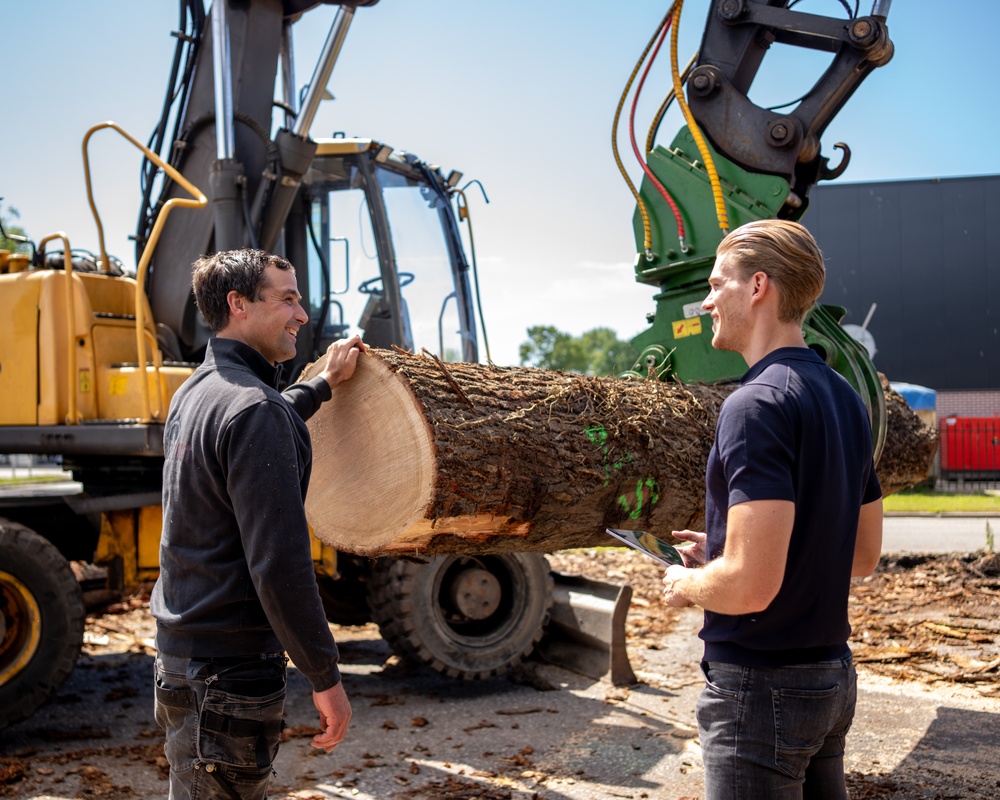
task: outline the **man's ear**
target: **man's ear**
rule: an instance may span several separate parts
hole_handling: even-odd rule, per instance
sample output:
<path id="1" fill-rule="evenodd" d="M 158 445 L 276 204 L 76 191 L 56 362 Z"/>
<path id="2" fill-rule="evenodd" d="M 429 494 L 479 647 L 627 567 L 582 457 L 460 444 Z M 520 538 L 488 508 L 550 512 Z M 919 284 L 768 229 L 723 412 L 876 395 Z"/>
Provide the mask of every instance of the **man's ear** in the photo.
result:
<path id="1" fill-rule="evenodd" d="M 750 281 L 752 291 L 751 302 L 753 303 L 761 300 L 766 297 L 770 288 L 770 279 L 768 275 L 762 271 L 758 271 L 751 276 Z"/>
<path id="2" fill-rule="evenodd" d="M 235 290 L 231 290 L 227 295 L 227 302 L 230 314 L 230 318 L 242 319 L 246 319 L 246 309 L 248 302 L 246 298 Z"/>

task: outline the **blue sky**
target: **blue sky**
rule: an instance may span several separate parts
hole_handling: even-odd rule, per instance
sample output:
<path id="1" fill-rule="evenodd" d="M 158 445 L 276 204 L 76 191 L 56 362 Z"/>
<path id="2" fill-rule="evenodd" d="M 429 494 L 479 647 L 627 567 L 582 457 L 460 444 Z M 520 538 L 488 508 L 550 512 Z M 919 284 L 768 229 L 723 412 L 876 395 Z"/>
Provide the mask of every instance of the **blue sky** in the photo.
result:
<path id="1" fill-rule="evenodd" d="M 528 326 L 550 324 L 575 334 L 606 325 L 627 339 L 644 329 L 653 290 L 633 282 L 632 198 L 614 166 L 610 144 L 611 123 L 621 89 L 668 3 L 651 1 L 527 0 L 383 0 L 373 8 L 359 8 L 329 86 L 337 100 L 323 104 L 311 132 L 322 137 L 337 131 L 375 138 L 481 181 L 490 199 L 488 206 L 471 193 L 481 284 L 493 361 L 513 365 Z M 72 246 L 97 249 L 97 237 L 85 194 L 79 141 L 91 125 L 110 118 L 145 142 L 162 105 L 178 13 L 174 0 L 91 0 L 34 0 L 5 8 L 6 118 L 1 130 L 0 197 L 20 211 L 20 222 L 35 239 L 58 230 L 68 232 Z M 992 0 L 894 0 L 888 22 L 896 50 L 893 61 L 870 76 L 827 130 L 822 151 L 838 161 L 831 143 L 843 140 L 851 146 L 854 158 L 842 182 L 1000 173 L 1000 112 L 994 83 L 1000 71 L 995 36 L 1000 27 L 1000 4 Z M 93 141 L 97 194 L 110 252 L 132 263 L 131 242 L 139 200 L 139 154 L 109 136 Z M 768 106 L 798 97 L 821 74 L 827 58 L 776 47 L 751 90 L 752 99 Z M 298 81 L 307 81 L 336 11 L 325 6 L 308 13 L 294 27 Z M 680 23 L 680 58 L 684 63 L 699 44 L 709 0 L 687 0 Z M 638 129 L 643 140 L 650 115 L 670 85 L 665 52 L 647 80 Z M 801 0 L 799 10 L 833 15 L 843 9 L 836 0 Z M 668 143 L 682 122 L 670 114 L 661 127 L 661 142 Z M 627 159 L 633 178 L 639 170 Z"/>

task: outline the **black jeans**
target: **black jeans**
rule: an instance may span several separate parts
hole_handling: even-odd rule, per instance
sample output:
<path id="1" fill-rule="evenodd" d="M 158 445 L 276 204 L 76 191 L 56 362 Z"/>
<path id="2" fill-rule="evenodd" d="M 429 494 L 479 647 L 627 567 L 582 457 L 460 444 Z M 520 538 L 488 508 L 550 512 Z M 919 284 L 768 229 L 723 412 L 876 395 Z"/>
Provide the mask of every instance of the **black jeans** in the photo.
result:
<path id="1" fill-rule="evenodd" d="M 284 654 L 264 654 L 222 659 L 180 658 L 158 653 L 154 668 L 155 706 L 156 721 L 166 734 L 165 753 L 170 766 L 169 800 L 261 800 L 265 798 L 282 727 L 286 680 Z"/>

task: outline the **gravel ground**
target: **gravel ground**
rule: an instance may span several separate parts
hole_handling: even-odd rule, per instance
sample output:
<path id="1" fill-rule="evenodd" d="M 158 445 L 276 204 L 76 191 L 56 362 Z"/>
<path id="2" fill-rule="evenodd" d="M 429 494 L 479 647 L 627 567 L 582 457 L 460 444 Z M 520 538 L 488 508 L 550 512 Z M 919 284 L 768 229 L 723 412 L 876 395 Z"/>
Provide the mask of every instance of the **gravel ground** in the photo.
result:
<path id="1" fill-rule="evenodd" d="M 399 661 L 387 648 L 373 625 L 334 629 L 342 648 L 346 685 L 355 713 L 348 740 L 328 756 L 307 746 L 316 721 L 305 680 L 291 670 L 286 737 L 276 764 L 272 798 L 308 800 L 331 798 L 596 800 L 600 798 L 699 798 L 703 781 L 693 707 L 700 688 L 697 610 L 672 610 L 659 603 L 660 574 L 655 565 L 623 550 L 560 553 L 550 558 L 554 568 L 632 584 L 635 595 L 627 624 L 629 654 L 640 683 L 621 688 L 533 661 L 511 677 L 476 683 L 455 682 Z M 1000 771 L 994 751 L 1000 739 L 1000 690 L 997 611 L 1000 589 L 997 559 L 980 554 L 888 556 L 876 576 L 856 583 L 852 603 L 861 688 L 858 716 L 849 741 L 848 768 L 852 798 L 994 798 L 1000 796 Z M 152 717 L 152 626 L 145 597 L 135 597 L 89 616 L 84 654 L 55 701 L 29 720 L 0 733 L 0 798 L 145 798 L 167 794 L 161 736 Z"/>

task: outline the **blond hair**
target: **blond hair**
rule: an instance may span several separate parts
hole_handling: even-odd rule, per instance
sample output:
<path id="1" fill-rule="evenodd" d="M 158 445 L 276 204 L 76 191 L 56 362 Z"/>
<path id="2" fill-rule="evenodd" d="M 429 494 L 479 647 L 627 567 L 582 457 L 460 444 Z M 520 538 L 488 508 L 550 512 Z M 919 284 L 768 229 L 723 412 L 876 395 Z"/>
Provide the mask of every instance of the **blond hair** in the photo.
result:
<path id="1" fill-rule="evenodd" d="M 755 272 L 764 272 L 777 285 L 779 296 L 778 319 L 783 322 L 801 322 L 822 293 L 825 282 L 825 267 L 822 254 L 814 238 L 803 225 L 789 220 L 767 219 L 747 223 L 731 231 L 717 247 L 716 257 L 726 254 L 742 280 L 748 280 Z"/>

